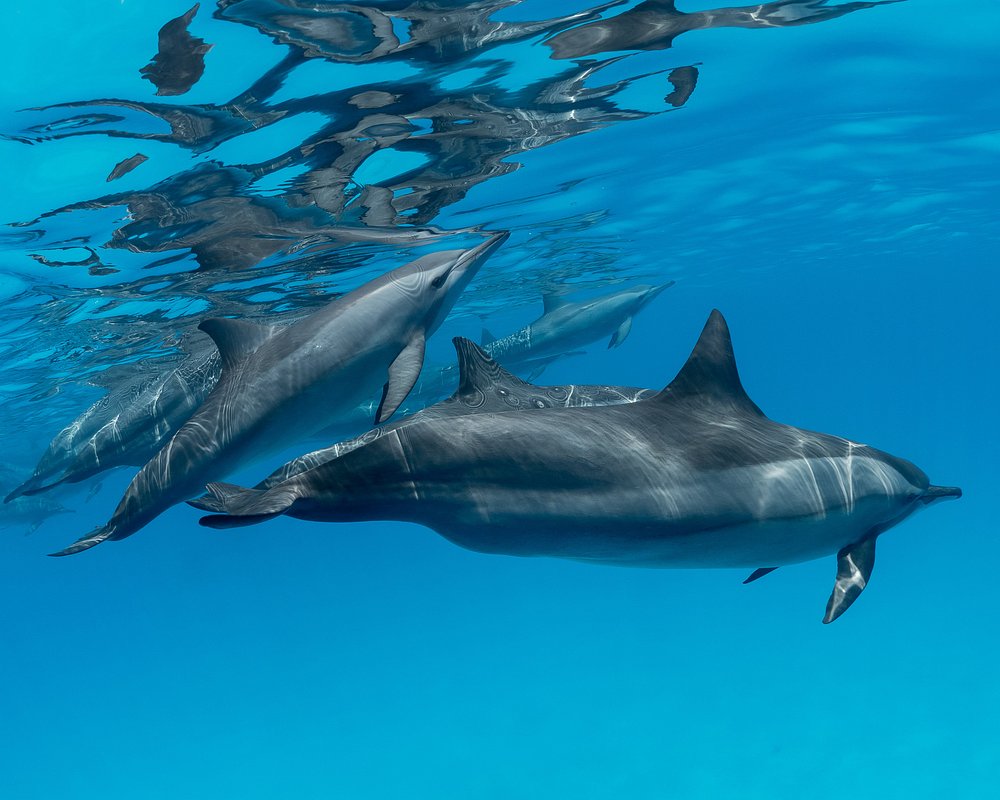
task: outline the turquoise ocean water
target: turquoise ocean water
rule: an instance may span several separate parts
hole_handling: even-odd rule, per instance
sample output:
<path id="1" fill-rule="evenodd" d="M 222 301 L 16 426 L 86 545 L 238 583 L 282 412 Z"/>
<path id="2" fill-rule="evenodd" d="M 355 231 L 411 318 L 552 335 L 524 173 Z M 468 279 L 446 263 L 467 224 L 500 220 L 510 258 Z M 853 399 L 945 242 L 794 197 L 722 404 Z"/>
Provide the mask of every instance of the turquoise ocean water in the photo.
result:
<path id="1" fill-rule="evenodd" d="M 637 316 L 628 341 L 611 350 L 603 339 L 548 368 L 540 381 L 665 386 L 683 362 L 712 307 L 726 313 L 748 394 L 773 419 L 862 441 L 916 462 L 937 483 L 964 487 L 963 499 L 922 512 L 882 537 L 870 587 L 842 620 L 819 624 L 836 572 L 834 557 L 787 568 L 745 587 L 741 570 L 637 570 L 467 553 L 424 528 L 400 523 L 316 524 L 282 518 L 243 530 L 207 531 L 192 508 L 177 505 L 135 536 L 68 559 L 44 557 L 106 521 L 135 470 L 126 467 L 38 496 L 48 505 L 0 509 L 0 798 L 228 798 L 502 800 L 513 798 L 994 798 L 1000 784 L 1000 691 L 996 679 L 996 525 L 1000 182 L 1000 94 L 994 89 L 999 8 L 989 0 L 845 3 L 792 0 L 722 12 L 701 1 L 585 6 L 560 2 L 219 0 L 174 26 L 148 81 L 159 29 L 191 8 L 173 0 L 16 1 L 6 8 L 0 113 L 0 395 L 5 491 L 28 476 L 51 438 L 104 394 L 94 385 L 177 366 L 201 319 L 218 313 L 262 320 L 306 311 L 426 251 L 475 244 L 480 230 L 511 230 L 511 238 L 482 269 L 429 345 L 428 367 L 448 362 L 451 335 L 507 334 L 539 316 L 543 291 L 595 296 L 636 283 L 677 283 Z M 112 168 L 139 152 L 148 159 L 111 181 Z M 263 477 L 259 467 L 234 476 L 245 484 Z"/>

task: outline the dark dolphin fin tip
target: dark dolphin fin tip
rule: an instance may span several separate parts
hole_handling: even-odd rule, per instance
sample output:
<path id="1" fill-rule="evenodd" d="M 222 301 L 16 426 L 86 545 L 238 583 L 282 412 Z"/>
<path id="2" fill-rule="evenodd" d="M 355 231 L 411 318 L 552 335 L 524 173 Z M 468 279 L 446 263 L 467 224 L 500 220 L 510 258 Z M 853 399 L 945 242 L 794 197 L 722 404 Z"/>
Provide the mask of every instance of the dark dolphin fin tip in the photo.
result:
<path id="1" fill-rule="evenodd" d="M 49 554 L 50 557 L 61 557 L 75 554 L 91 548 L 109 539 L 114 532 L 114 528 L 106 525 L 97 528 L 89 534 L 81 538 L 69 546 L 59 551 Z"/>
<path id="2" fill-rule="evenodd" d="M 715 309 L 711 313 L 694 348 L 685 364 L 674 379 L 655 399 L 676 400 L 695 398 L 723 403 L 744 412 L 763 416 L 763 412 L 750 399 L 744 389 L 738 372 L 729 329 L 722 313 Z"/>
<path id="3" fill-rule="evenodd" d="M 758 568 L 747 577 L 742 583 L 745 585 L 753 582 L 769 574 L 779 568 L 776 567 L 768 567 L 766 568 Z"/>
<path id="4" fill-rule="evenodd" d="M 507 371 L 475 343 L 463 337 L 455 337 L 452 341 L 457 353 L 459 370 L 459 385 L 454 397 L 458 398 L 485 392 L 498 385 L 517 387 L 531 386 L 531 385 Z"/>
<path id="5" fill-rule="evenodd" d="M 482 328 L 480 342 L 482 346 L 488 345 L 496 341 L 496 338 L 487 328 Z"/>
<path id="6" fill-rule="evenodd" d="M 823 624 L 828 624 L 840 617 L 857 599 L 868 584 L 874 566 L 876 537 L 871 537 L 843 548 L 838 554 L 838 568 L 836 582 L 828 602 Z"/>

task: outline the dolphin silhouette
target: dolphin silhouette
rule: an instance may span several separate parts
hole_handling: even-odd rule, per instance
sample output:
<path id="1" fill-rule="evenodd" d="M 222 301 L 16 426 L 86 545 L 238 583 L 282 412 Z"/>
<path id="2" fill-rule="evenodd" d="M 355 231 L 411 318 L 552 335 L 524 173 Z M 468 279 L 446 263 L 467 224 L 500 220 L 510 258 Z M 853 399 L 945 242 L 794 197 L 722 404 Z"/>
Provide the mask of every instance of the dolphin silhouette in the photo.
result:
<path id="1" fill-rule="evenodd" d="M 579 385 L 536 386 L 517 377 L 503 368 L 484 351 L 468 339 L 458 337 L 453 340 L 458 359 L 458 388 L 451 397 L 403 419 L 374 428 L 359 436 L 301 456 L 285 464 L 255 486 L 255 490 L 264 491 L 297 475 L 341 456 L 404 427 L 433 420 L 443 420 L 464 415 L 559 407 L 567 408 L 632 403 L 657 394 L 655 390 L 627 386 Z M 229 490 L 241 495 L 246 490 L 215 482 L 212 486 L 212 494 L 188 502 L 197 509 L 224 513 Z"/>
<path id="2" fill-rule="evenodd" d="M 489 355 L 501 361 L 507 366 L 544 359 L 587 345 L 610 334 L 609 348 L 620 346 L 629 334 L 634 316 L 647 306 L 666 289 L 674 285 L 674 280 L 658 286 L 639 285 L 581 302 L 573 302 L 558 294 L 551 293 L 543 295 L 544 315 L 525 327 L 505 337 L 497 339 L 484 329 L 481 344 Z M 540 373 L 536 368 L 534 376 Z"/>
<path id="3" fill-rule="evenodd" d="M 922 507 L 940 499 L 961 496 L 960 488 L 931 486 L 926 475 L 913 464 L 862 444 L 773 422 L 749 399 L 740 382 L 727 324 L 719 311 L 713 311 L 689 359 L 673 381 L 654 397 L 626 405 L 543 409 L 527 413 L 475 414 L 409 425 L 261 492 L 226 490 L 228 516 L 203 518 L 202 523 L 214 528 L 256 522 L 281 514 L 319 521 L 402 520 L 427 525 L 458 545 L 481 552 L 525 556 L 551 556 L 618 565 L 660 567 L 748 567 L 770 565 L 758 572 L 837 553 L 837 577 L 824 619 L 827 624 L 843 614 L 866 586 L 873 568 L 876 537 Z"/>
<path id="4" fill-rule="evenodd" d="M 219 382 L 202 405 L 133 479 L 109 522 L 53 556 L 71 555 L 109 539 L 117 541 L 134 533 L 171 506 L 196 494 L 209 480 L 220 479 L 239 466 L 309 437 L 352 409 L 385 381 L 375 421 L 379 423 L 390 417 L 411 390 L 422 367 L 426 339 L 440 326 L 449 310 L 487 257 L 509 236 L 506 232 L 495 234 L 474 249 L 433 252 L 369 282 L 297 322 L 279 330 L 233 319 L 208 319 L 198 326 L 214 340 L 223 361 Z"/>

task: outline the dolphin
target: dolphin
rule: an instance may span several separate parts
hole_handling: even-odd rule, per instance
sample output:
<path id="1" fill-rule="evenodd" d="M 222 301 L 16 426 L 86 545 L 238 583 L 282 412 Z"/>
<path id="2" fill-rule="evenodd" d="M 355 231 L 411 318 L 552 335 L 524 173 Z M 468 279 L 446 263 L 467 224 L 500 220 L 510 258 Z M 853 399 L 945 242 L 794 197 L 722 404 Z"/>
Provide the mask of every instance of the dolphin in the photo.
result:
<path id="1" fill-rule="evenodd" d="M 9 502 L 20 496 L 37 494 L 65 483 L 77 483 L 111 468 L 128 465 L 140 466 L 146 463 L 203 402 L 217 382 L 221 368 L 219 354 L 214 351 L 191 358 L 180 366 L 155 377 L 143 376 L 118 386 L 91 406 L 53 438 L 30 478 L 7 495 L 4 502 Z"/>
<path id="2" fill-rule="evenodd" d="M 25 536 L 33 533 L 49 518 L 58 514 L 72 513 L 71 510 L 48 498 L 42 497 L 18 497 L 0 511 L 0 529 L 25 527 Z M 19 472 L 14 468 L 5 464 L 0 464 L 0 486 L 5 487 L 11 486 Z"/>
<path id="3" fill-rule="evenodd" d="M 498 340 L 484 328 L 481 345 L 490 355 L 509 366 L 564 353 L 569 350 L 583 346 L 610 334 L 609 348 L 620 346 L 629 334 L 634 316 L 642 310 L 666 289 L 674 285 L 674 280 L 657 286 L 639 285 L 581 302 L 571 302 L 562 295 L 551 293 L 543 295 L 544 312 L 541 317 L 523 328 Z M 536 369 L 535 376 L 541 371 Z"/>
<path id="4" fill-rule="evenodd" d="M 228 516 L 203 518 L 209 528 L 257 522 L 282 514 L 318 521 L 401 520 L 426 525 L 460 546 L 480 552 L 524 556 L 550 556 L 616 565 L 659 567 L 759 567 L 753 577 L 777 567 L 837 554 L 837 576 L 823 622 L 834 621 L 855 601 L 870 580 L 877 537 L 916 511 L 940 499 L 961 496 L 960 488 L 934 486 L 915 465 L 866 445 L 772 421 L 750 400 L 740 381 L 727 324 L 719 311 L 713 311 L 690 357 L 673 381 L 655 396 L 625 405 L 466 415 L 406 426 L 262 492 L 226 490 Z"/>
<path id="5" fill-rule="evenodd" d="M 510 234 L 495 233 L 474 249 L 435 252 L 375 279 L 281 330 L 232 319 L 208 319 L 198 327 L 214 340 L 223 362 L 218 384 L 202 405 L 135 477 L 108 523 L 54 555 L 71 555 L 109 539 L 118 540 L 130 536 L 169 507 L 196 494 L 207 482 L 221 478 L 241 465 L 280 450 L 323 429 L 385 383 L 374 421 L 379 424 L 391 416 L 413 387 L 422 366 L 426 338 L 436 330 L 479 267 Z"/>
<path id="6" fill-rule="evenodd" d="M 458 337 L 453 339 L 458 359 L 458 388 L 449 398 L 397 421 L 374 428 L 359 436 L 301 456 L 285 464 L 255 486 L 255 490 L 266 490 L 313 468 L 344 455 L 407 426 L 435 420 L 444 420 L 465 415 L 560 407 L 565 408 L 633 403 L 656 394 L 655 390 L 627 386 L 579 385 L 536 386 L 517 377 L 500 366 L 484 351 L 468 339 Z M 190 505 L 203 510 L 221 512 L 226 510 L 225 485 L 216 483 L 213 487 L 217 494 L 188 501 Z"/>

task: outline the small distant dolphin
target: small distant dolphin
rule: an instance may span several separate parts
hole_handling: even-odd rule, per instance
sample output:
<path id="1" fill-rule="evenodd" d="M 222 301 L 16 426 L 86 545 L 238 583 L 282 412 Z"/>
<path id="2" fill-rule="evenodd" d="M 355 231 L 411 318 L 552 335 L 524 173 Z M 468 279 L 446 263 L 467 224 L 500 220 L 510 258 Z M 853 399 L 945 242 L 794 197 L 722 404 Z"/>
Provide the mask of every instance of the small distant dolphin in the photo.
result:
<path id="1" fill-rule="evenodd" d="M 551 556 L 618 565 L 660 567 L 762 567 L 750 579 L 782 566 L 837 553 L 838 572 L 823 622 L 838 618 L 864 590 L 873 568 L 876 538 L 920 508 L 942 498 L 962 496 L 959 488 L 932 486 L 915 465 L 868 446 L 770 421 L 748 397 L 740 382 L 727 325 L 719 311 L 713 311 L 690 357 L 675 379 L 655 396 L 629 405 L 541 409 L 528 413 L 475 414 L 408 425 L 262 492 L 224 490 L 229 516 L 204 518 L 202 523 L 214 528 L 261 521 L 280 514 L 318 521 L 403 520 L 427 525 L 458 545 L 481 552 L 526 556 Z"/>
<path id="2" fill-rule="evenodd" d="M 180 366 L 155 377 L 144 376 L 115 387 L 55 436 L 42 456 L 31 477 L 7 495 L 4 502 L 9 502 L 20 496 L 37 494 L 65 483 L 77 483 L 111 468 L 122 466 L 140 466 L 146 463 L 203 402 L 218 381 L 221 365 L 218 352 L 193 356 Z"/>
<path id="3" fill-rule="evenodd" d="M 34 533 L 42 524 L 54 515 L 72 513 L 71 510 L 50 499 L 42 497 L 20 497 L 15 499 L 9 504 L 0 509 L 0 529 L 13 528 L 25 528 L 25 536 Z M 0 487 L 10 487 L 16 479 L 18 472 L 15 468 L 5 464 L 0 464 Z"/>
<path id="4" fill-rule="evenodd" d="M 522 380 L 505 370 L 480 348 L 467 339 L 459 337 L 453 340 L 458 359 L 458 388 L 451 397 L 402 419 L 370 430 L 362 435 L 307 454 L 288 462 L 254 487 L 261 492 L 297 475 L 341 456 L 404 427 L 433 420 L 444 420 L 465 415 L 560 407 L 567 408 L 631 403 L 656 395 L 656 390 L 625 386 L 575 385 L 537 386 Z M 207 496 L 188 502 L 196 508 L 216 512 L 226 511 L 225 484 L 212 484 L 217 496 Z M 242 494 L 247 490 L 237 489 Z"/>
<path id="5" fill-rule="evenodd" d="M 634 317 L 666 289 L 674 285 L 674 280 L 658 286 L 639 285 L 581 302 L 572 302 L 558 294 L 543 294 L 543 316 L 511 335 L 498 339 L 484 329 L 481 343 L 486 353 L 508 366 L 562 354 L 569 350 L 587 345 L 610 334 L 609 348 L 620 346 L 629 334 Z"/>
<path id="6" fill-rule="evenodd" d="M 375 421 L 379 424 L 390 417 L 411 390 L 422 367 L 426 340 L 440 325 L 456 300 L 487 257 L 509 236 L 504 231 L 470 250 L 450 250 L 430 254 L 369 282 L 302 319 L 280 330 L 231 319 L 209 319 L 198 326 L 214 340 L 223 361 L 220 381 L 204 403 L 133 480 L 109 522 L 55 555 L 71 555 L 109 539 L 118 540 L 133 534 L 172 505 L 196 494 L 209 481 L 220 479 L 239 466 L 309 437 L 352 409 L 385 381 Z"/>

